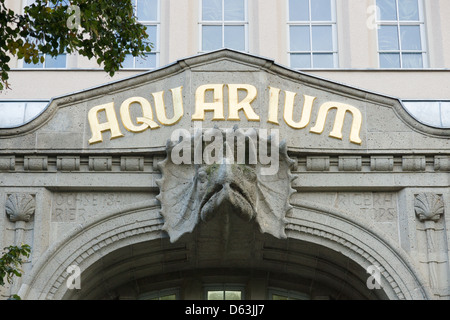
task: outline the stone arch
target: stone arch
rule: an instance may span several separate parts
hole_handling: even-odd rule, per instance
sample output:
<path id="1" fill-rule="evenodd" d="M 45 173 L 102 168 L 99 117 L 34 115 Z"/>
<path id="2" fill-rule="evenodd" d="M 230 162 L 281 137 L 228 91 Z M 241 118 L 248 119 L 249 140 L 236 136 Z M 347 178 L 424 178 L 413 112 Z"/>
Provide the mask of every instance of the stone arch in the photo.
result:
<path id="1" fill-rule="evenodd" d="M 381 272 L 381 286 L 390 300 L 414 300 L 431 299 L 431 294 L 421 274 L 417 273 L 416 268 L 410 258 L 397 243 L 393 241 L 377 227 L 369 224 L 365 221 L 359 221 L 354 218 L 350 218 L 340 211 L 319 204 L 303 201 L 297 201 L 293 204 L 294 208 L 289 217 L 289 221 L 286 227 L 286 232 L 289 237 L 320 244 L 340 252 L 354 261 L 365 269 L 371 265 L 375 265 Z"/>
<path id="2" fill-rule="evenodd" d="M 85 225 L 80 225 L 64 238 L 50 247 L 41 257 L 28 275 L 25 275 L 23 283 L 18 293 L 22 299 L 39 300 L 61 299 L 67 290 L 66 282 L 69 275 L 66 271 L 67 267 L 74 265 L 79 266 L 82 271 L 103 256 L 113 251 L 130 244 L 163 237 L 161 229 L 163 222 L 159 212 L 160 206 L 158 200 L 151 200 L 124 207 L 114 213 L 107 213 Z"/>
<path id="3" fill-rule="evenodd" d="M 162 230 L 163 221 L 159 212 L 160 206 L 158 201 L 151 200 L 123 208 L 115 213 L 106 214 L 98 219 L 78 228 L 50 248 L 46 252 L 25 278 L 19 294 L 23 299 L 63 299 L 68 290 L 65 284 L 69 275 L 66 271 L 67 267 L 74 264 L 78 265 L 82 271 L 95 264 L 110 253 L 133 244 L 168 238 Z M 311 203 L 295 201 L 293 209 L 287 218 L 286 232 L 288 239 L 294 239 L 325 246 L 349 258 L 364 269 L 371 265 L 375 265 L 380 268 L 382 276 L 382 286 L 386 296 L 390 299 L 429 299 L 431 296 L 420 275 L 416 273 L 413 264 L 398 245 L 390 241 L 388 237 L 374 227 L 347 217 L 339 211 Z"/>

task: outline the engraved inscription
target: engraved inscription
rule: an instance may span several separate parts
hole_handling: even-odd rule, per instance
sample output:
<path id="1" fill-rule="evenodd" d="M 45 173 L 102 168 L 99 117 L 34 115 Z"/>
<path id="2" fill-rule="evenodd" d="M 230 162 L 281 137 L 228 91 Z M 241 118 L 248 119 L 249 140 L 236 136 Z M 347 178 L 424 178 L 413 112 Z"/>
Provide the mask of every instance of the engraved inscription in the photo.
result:
<path id="1" fill-rule="evenodd" d="M 52 222 L 77 222 L 79 223 L 84 222 L 91 217 L 97 215 L 102 214 L 108 211 L 112 211 L 117 208 L 132 201 L 137 197 L 127 193 L 102 193 L 96 192 L 92 193 L 72 192 L 63 192 L 61 193 L 56 193 L 53 198 L 52 209 Z"/>
<path id="2" fill-rule="evenodd" d="M 375 192 L 364 192 L 362 193 L 337 193 L 335 203 L 335 207 L 343 209 L 359 210 L 363 216 L 368 216 L 378 222 L 389 222 L 394 221 L 397 217 L 397 201 L 395 193 Z"/>

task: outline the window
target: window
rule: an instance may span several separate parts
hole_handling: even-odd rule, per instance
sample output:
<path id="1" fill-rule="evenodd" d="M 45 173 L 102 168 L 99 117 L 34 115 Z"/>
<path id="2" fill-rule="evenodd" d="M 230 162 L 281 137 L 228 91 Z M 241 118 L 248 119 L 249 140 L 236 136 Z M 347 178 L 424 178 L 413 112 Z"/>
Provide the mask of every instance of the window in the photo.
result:
<path id="1" fill-rule="evenodd" d="M 136 68 L 155 69 L 159 64 L 159 29 L 160 25 L 159 10 L 159 0 L 132 0 L 136 10 L 136 17 L 140 23 L 147 27 L 146 31 L 149 37 L 149 42 L 153 44 L 152 51 L 145 54 L 145 57 L 133 57 L 131 54 L 127 55 L 123 64 L 123 68 Z"/>
<path id="2" fill-rule="evenodd" d="M 209 286 L 205 288 L 205 292 L 206 300 L 242 300 L 243 298 L 243 288 L 239 286 L 225 285 L 217 285 L 213 286 Z"/>
<path id="3" fill-rule="evenodd" d="M 200 51 L 205 52 L 219 49 L 224 47 L 241 51 L 248 51 L 247 38 L 248 29 L 247 12 L 247 0 L 201 0 L 201 13 L 200 32 L 201 46 Z"/>
<path id="4" fill-rule="evenodd" d="M 404 100 L 406 101 L 402 101 L 405 108 L 408 112 L 413 117 L 420 122 L 427 125 L 439 128 L 450 128 L 450 101 L 408 101 Z"/>
<path id="5" fill-rule="evenodd" d="M 269 299 L 274 300 L 308 300 L 310 299 L 308 295 L 306 294 L 290 290 L 278 289 L 269 289 Z"/>
<path id="6" fill-rule="evenodd" d="M 22 66 L 23 68 L 32 69 L 53 68 L 66 68 L 67 64 L 67 54 L 64 53 L 59 55 L 55 57 L 53 57 L 50 55 L 46 54 L 45 57 L 45 61 L 42 63 L 40 62 L 36 64 L 30 63 L 26 63 L 26 62 L 22 60 Z M 32 5 L 37 0 L 28 0 L 24 1 L 24 7 L 27 6 Z M 54 6 L 51 2 L 47 5 L 50 6 Z"/>
<path id="7" fill-rule="evenodd" d="M 46 108 L 48 104 L 48 101 L 0 101 L 0 128 L 11 128 L 18 127 L 31 121 L 41 114 Z"/>
<path id="8" fill-rule="evenodd" d="M 179 294 L 178 289 L 165 289 L 161 290 L 155 291 L 149 293 L 143 294 L 139 296 L 139 300 L 178 300 L 179 298 Z"/>
<path id="9" fill-rule="evenodd" d="M 337 67 L 338 63 L 335 6 L 335 0 L 289 0 L 288 26 L 289 30 L 289 46 L 290 66 L 295 69 L 314 68 L 332 68 Z"/>
<path id="10" fill-rule="evenodd" d="M 426 54 L 424 36 L 424 21 L 422 4 L 422 0 L 377 0 L 378 14 L 377 20 L 378 22 L 378 42 L 379 68 L 422 68 L 426 67 Z"/>
<path id="11" fill-rule="evenodd" d="M 53 57 L 50 55 L 46 54 L 45 57 L 45 61 L 42 63 L 40 62 L 36 64 L 23 62 L 23 68 L 32 69 L 53 68 L 66 68 L 67 64 L 67 54 L 61 54 L 55 57 Z"/>

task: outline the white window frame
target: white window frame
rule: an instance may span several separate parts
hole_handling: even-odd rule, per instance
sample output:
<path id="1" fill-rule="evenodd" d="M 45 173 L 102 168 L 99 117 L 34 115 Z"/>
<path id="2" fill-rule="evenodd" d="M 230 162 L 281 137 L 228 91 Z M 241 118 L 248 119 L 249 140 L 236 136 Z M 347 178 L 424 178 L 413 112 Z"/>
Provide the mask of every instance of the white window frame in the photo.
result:
<path id="1" fill-rule="evenodd" d="M 138 300 L 160 300 L 162 299 L 160 298 L 164 296 L 175 295 L 175 300 L 179 300 L 180 298 L 179 289 L 177 288 L 169 288 L 165 289 L 157 290 L 146 293 L 139 295 Z"/>
<path id="2" fill-rule="evenodd" d="M 410 100 L 406 99 L 402 101 L 402 105 L 409 115 L 419 122 L 425 125 L 436 128 L 443 129 L 450 129 L 450 125 L 444 125 L 443 121 L 444 117 L 444 112 L 442 109 L 442 104 L 450 104 L 450 100 L 444 100 L 446 99 L 438 100 Z M 410 104 L 414 104 L 418 105 L 423 104 L 428 104 L 433 103 L 438 105 L 438 110 L 439 116 L 438 118 L 439 124 L 435 123 L 431 123 L 427 121 L 422 118 L 412 110 Z M 430 114 L 430 111 L 427 106 L 423 106 L 422 109 L 427 111 L 428 114 Z"/>
<path id="3" fill-rule="evenodd" d="M 241 293 L 241 300 L 245 300 L 245 288 L 243 285 L 235 284 L 211 284 L 209 285 L 205 285 L 204 288 L 204 300 L 208 300 L 208 292 L 211 291 L 224 291 L 222 292 L 231 291 L 240 291 Z"/>
<path id="4" fill-rule="evenodd" d="M 203 0 L 199 0 L 199 39 L 198 44 L 199 42 L 198 53 L 204 53 L 209 51 L 203 49 L 202 26 L 206 25 L 215 26 L 221 26 L 222 30 L 222 47 L 217 49 L 225 48 L 224 42 L 225 38 L 224 31 L 225 33 L 225 26 L 244 26 L 244 43 L 245 49 L 244 47 L 244 52 L 249 52 L 248 29 L 249 24 L 248 17 L 248 0 L 244 0 L 244 21 L 230 21 L 224 20 L 224 16 L 225 12 L 224 7 L 224 2 L 227 0 L 222 0 L 222 20 L 209 21 L 211 20 L 205 21 L 203 19 Z M 230 48 L 234 51 L 236 49 Z"/>
<path id="5" fill-rule="evenodd" d="M 308 294 L 297 291 L 284 289 L 278 288 L 269 288 L 268 291 L 268 296 L 269 300 L 273 300 L 273 295 L 277 295 L 284 296 L 288 298 L 292 298 L 296 300 L 309 300 L 311 299 L 309 295 Z"/>
<path id="6" fill-rule="evenodd" d="M 380 54 L 385 53 L 398 53 L 400 56 L 400 69 L 412 69 L 403 67 L 403 53 L 422 53 L 422 68 L 418 69 L 423 69 L 428 68 L 428 54 L 426 36 L 425 20 L 424 9 L 424 4 L 423 0 L 418 0 L 419 20 L 417 21 L 400 21 L 398 0 L 396 0 L 396 11 L 397 20 L 379 20 L 378 13 L 376 17 L 377 29 L 377 46 L 378 66 L 381 70 L 380 59 Z M 420 26 L 421 46 L 422 50 L 402 50 L 400 26 Z M 397 26 L 398 39 L 399 43 L 399 50 L 380 50 L 379 45 L 379 35 L 378 31 L 380 28 L 380 26 Z M 385 68 L 390 70 L 399 68 Z M 374 0 L 376 7 L 377 5 L 377 0 Z"/>
<path id="7" fill-rule="evenodd" d="M 161 5 L 160 0 L 157 0 L 157 14 L 156 21 L 138 20 L 139 23 L 145 26 L 156 26 L 156 39 L 153 41 L 151 38 L 150 41 L 154 45 L 151 51 L 150 54 L 155 54 L 155 68 L 150 68 L 150 70 L 158 68 L 160 63 L 160 37 Z M 136 60 L 142 57 L 133 57 L 133 67 L 123 68 L 124 69 L 140 69 L 141 67 L 136 66 Z M 135 7 L 135 14 L 137 18 L 138 4 L 137 0 L 132 0 L 133 4 Z M 145 68 L 146 70 L 149 68 Z"/>
<path id="8" fill-rule="evenodd" d="M 66 59 L 65 63 L 65 67 L 57 68 L 52 68 L 46 67 L 46 60 L 44 60 L 44 62 L 41 67 L 37 67 L 36 64 L 30 64 L 30 67 L 26 67 L 25 61 L 23 59 L 19 59 L 18 62 L 18 68 L 28 70 L 44 70 L 42 69 L 51 70 L 61 70 L 68 69 L 68 59 L 69 55 L 68 53 L 64 53 L 60 55 L 64 54 Z M 25 7 L 29 5 L 29 2 L 33 3 L 35 1 L 31 0 L 23 0 L 21 10 L 23 15 L 25 13 L 24 11 Z M 42 55 L 41 53 L 38 55 Z"/>
<path id="9" fill-rule="evenodd" d="M 0 105 L 5 104 L 11 104 L 6 112 L 0 108 L 2 112 L 2 118 L 3 122 L 7 122 L 11 117 L 11 112 L 13 112 L 14 108 L 21 107 L 23 106 L 23 113 L 21 112 L 22 117 L 22 121 L 16 123 L 12 125 L 5 125 L 0 122 L 0 129 L 5 129 L 16 128 L 31 122 L 42 114 L 47 108 L 49 104 L 49 100 L 16 100 L 0 100 Z M 30 114 L 29 112 L 29 104 L 41 104 L 41 107 L 37 108 L 37 110 Z"/>
<path id="10" fill-rule="evenodd" d="M 287 16 L 287 30 L 288 56 L 289 66 L 291 66 L 291 54 L 310 54 L 310 68 L 304 68 L 307 69 L 324 69 L 322 68 L 318 68 L 314 66 L 313 54 L 333 54 L 333 65 L 332 69 L 338 68 L 339 66 L 338 34 L 337 29 L 337 13 L 336 0 L 331 0 L 331 21 L 313 21 L 311 15 L 311 2 L 315 0 L 309 0 L 309 21 L 290 21 L 290 9 L 289 0 L 285 0 L 287 1 Z M 332 51 L 314 51 L 312 45 L 313 38 L 312 35 L 312 26 L 332 26 L 332 47 L 333 45 Z M 295 51 L 291 50 L 291 40 L 290 34 L 291 26 L 309 26 L 310 36 L 310 50 L 306 51 Z"/>

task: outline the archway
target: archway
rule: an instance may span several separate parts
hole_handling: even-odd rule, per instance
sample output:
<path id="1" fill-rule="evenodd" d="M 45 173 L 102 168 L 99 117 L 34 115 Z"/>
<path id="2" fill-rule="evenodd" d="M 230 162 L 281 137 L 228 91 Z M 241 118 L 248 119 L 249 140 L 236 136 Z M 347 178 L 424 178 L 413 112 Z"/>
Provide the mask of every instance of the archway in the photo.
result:
<path id="1" fill-rule="evenodd" d="M 288 239 L 277 239 L 269 235 L 260 233 L 255 224 L 242 222 L 235 214 L 219 216 L 208 222 L 199 224 L 193 233 L 187 234 L 171 244 L 165 234 L 161 232 L 162 222 L 157 201 L 151 201 L 132 206 L 98 219 L 78 230 L 50 249 L 26 278 L 19 294 L 25 299 L 137 299 L 150 297 L 152 293 L 167 289 L 176 289 L 180 299 L 204 299 L 207 286 L 232 285 L 242 287 L 242 297 L 248 299 L 269 299 L 271 292 L 293 292 L 309 299 L 427 299 L 429 294 L 407 258 L 396 245 L 391 243 L 380 234 L 344 217 L 338 212 L 306 203 L 296 203 L 288 219 L 286 230 Z M 81 290 L 69 290 L 66 285 L 69 275 L 65 269 L 71 265 L 78 265 L 81 270 Z M 370 265 L 376 265 L 380 271 L 382 290 L 370 290 L 367 286 L 368 274 L 365 269 Z"/>

